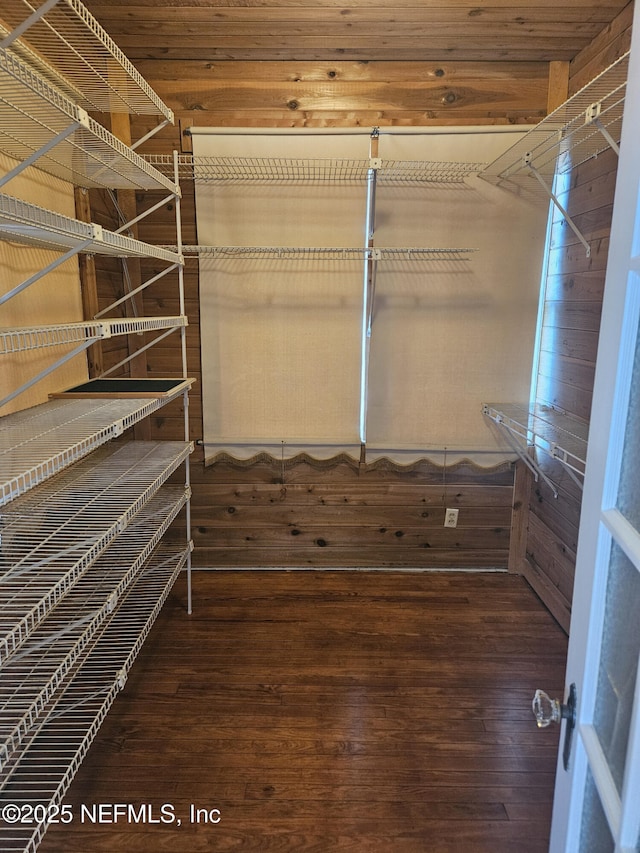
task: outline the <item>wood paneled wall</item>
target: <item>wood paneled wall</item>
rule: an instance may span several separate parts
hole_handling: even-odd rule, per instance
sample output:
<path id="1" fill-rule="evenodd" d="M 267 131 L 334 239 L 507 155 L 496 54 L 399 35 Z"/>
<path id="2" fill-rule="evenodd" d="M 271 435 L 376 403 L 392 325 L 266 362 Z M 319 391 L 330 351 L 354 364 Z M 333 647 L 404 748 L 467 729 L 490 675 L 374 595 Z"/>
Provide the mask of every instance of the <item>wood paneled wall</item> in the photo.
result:
<path id="1" fill-rule="evenodd" d="M 591 247 L 590 257 L 557 211 L 553 220 L 544 305 L 537 397 L 540 402 L 554 406 L 589 422 L 617 166 L 617 155 L 610 150 L 574 170 L 559 199 Z M 541 454 L 538 460 L 545 474 L 557 486 L 558 498 L 542 479 L 536 483 L 522 467 L 517 472 L 528 509 L 522 514 L 526 522 L 526 532 L 512 566 L 523 573 L 565 629 L 569 627 L 582 492 L 561 464 Z M 570 93 L 575 92 L 628 49 L 630 42 L 631 6 L 586 50 L 571 64 Z"/>
<path id="2" fill-rule="evenodd" d="M 302 460 L 284 467 L 277 461 L 264 460 L 245 467 L 231 461 L 220 461 L 210 468 L 193 467 L 194 495 L 192 506 L 192 534 L 196 548 L 194 558 L 195 566 L 260 567 L 311 567 L 507 568 L 513 475 L 510 465 L 482 473 L 465 463 L 444 470 L 424 461 L 406 472 L 386 464 L 361 466 L 343 459 L 323 468 Z M 443 527 L 445 506 L 460 508 L 457 529 Z"/>

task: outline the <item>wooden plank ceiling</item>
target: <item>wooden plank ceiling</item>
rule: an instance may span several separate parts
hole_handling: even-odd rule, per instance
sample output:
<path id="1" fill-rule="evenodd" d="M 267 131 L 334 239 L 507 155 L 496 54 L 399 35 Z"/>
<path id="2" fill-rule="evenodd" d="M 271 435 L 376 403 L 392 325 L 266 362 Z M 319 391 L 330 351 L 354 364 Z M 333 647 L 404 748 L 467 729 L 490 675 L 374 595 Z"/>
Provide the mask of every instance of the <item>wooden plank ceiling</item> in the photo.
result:
<path id="1" fill-rule="evenodd" d="M 91 11 L 175 113 L 182 128 L 192 125 L 305 127 L 534 123 L 566 98 L 570 63 L 590 80 L 589 57 L 595 44 L 600 54 L 614 41 L 628 14 L 627 0 L 536 0 L 456 0 L 352 0 L 347 5 L 334 0 L 128 0 L 84 0 Z M 150 146 L 165 144 L 162 134 Z"/>
<path id="2" fill-rule="evenodd" d="M 131 59 L 268 61 L 324 60 L 391 61 L 420 61 L 442 59 L 474 61 L 570 61 L 600 33 L 626 5 L 626 0 L 534 0 L 533 5 L 527 0 L 386 0 L 358 0 L 347 4 L 329 0 L 189 0 L 88 0 L 87 5 Z"/>

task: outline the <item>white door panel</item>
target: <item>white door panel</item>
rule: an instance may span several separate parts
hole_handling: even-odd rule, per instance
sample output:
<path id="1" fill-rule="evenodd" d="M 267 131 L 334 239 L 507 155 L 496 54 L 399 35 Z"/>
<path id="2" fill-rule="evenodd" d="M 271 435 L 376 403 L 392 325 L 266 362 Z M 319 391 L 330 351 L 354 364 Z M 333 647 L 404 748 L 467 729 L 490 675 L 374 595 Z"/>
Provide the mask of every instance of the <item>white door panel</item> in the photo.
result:
<path id="1" fill-rule="evenodd" d="M 594 392 L 578 549 L 566 681 L 577 688 L 577 723 L 572 740 L 572 751 L 567 771 L 559 755 L 551 839 L 551 853 L 602 853 L 640 850 L 640 680 L 638 670 L 640 655 L 640 221 L 639 210 L 640 164 L 640 14 L 636 6 L 618 172 Z"/>

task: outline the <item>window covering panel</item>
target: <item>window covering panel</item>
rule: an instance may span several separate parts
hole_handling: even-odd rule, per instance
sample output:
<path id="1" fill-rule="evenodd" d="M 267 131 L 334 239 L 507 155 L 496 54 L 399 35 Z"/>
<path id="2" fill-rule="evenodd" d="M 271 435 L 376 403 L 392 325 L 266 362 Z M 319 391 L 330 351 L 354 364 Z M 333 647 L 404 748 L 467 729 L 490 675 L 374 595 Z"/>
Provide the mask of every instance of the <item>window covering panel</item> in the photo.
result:
<path id="1" fill-rule="evenodd" d="M 320 459 L 344 452 L 359 457 L 361 398 L 366 389 L 367 460 L 387 456 L 400 461 L 424 456 L 452 462 L 466 457 L 487 466 L 514 455 L 484 420 L 480 407 L 486 399 L 528 400 L 546 222 L 547 205 L 537 192 L 515 195 L 472 176 L 452 184 L 377 181 L 375 199 L 374 247 L 469 247 L 478 249 L 463 260 L 383 258 L 376 263 L 375 299 L 368 360 L 363 358 L 363 311 L 364 257 L 338 260 L 200 257 L 205 457 L 226 453 L 243 459 L 265 450 L 278 458 L 303 452 Z M 219 247 L 365 247 L 366 185 L 363 181 L 199 180 L 196 167 L 196 196 L 199 244 Z M 370 135 L 238 131 L 234 133 L 193 134 L 194 157 L 325 158 L 369 160 Z M 458 132 L 380 132 L 377 155 L 381 160 L 489 162 L 513 143 L 518 134 L 477 128 Z"/>
<path id="2" fill-rule="evenodd" d="M 203 409 L 206 455 L 223 451 L 244 459 L 265 446 L 277 455 L 291 455 L 304 451 L 321 459 L 342 452 L 359 453 L 359 425 L 363 287 L 363 259 L 236 259 L 200 257 L 200 294 L 203 323 Z M 366 189 L 361 182 L 237 180 L 208 183 L 196 180 L 198 235 L 200 245 L 304 248 L 363 247 Z M 368 158 L 369 136 L 346 137 L 243 134 L 232 136 L 194 136 L 194 157 L 293 159 Z"/>
<path id="3" fill-rule="evenodd" d="M 482 403 L 490 399 L 528 401 L 548 203 L 535 191 L 517 196 L 471 175 L 461 184 L 379 185 L 377 190 L 375 244 L 380 247 L 397 245 L 462 246 L 477 248 L 467 261 L 391 261 L 378 266 L 369 376 L 368 441 L 372 446 L 441 446 L 487 450 L 495 440 L 482 415 Z M 468 134 L 436 134 L 426 137 L 382 136 L 379 142 L 382 159 L 476 160 L 489 162 L 515 140 L 509 133 L 484 133 Z"/>

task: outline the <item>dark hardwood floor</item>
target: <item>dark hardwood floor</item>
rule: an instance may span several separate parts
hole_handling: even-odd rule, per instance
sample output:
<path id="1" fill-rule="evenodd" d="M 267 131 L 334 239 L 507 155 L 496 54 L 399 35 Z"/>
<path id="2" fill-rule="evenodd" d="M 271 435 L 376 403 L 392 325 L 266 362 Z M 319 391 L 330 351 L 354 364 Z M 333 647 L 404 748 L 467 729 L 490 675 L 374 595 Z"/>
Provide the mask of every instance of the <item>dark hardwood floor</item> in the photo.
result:
<path id="1" fill-rule="evenodd" d="M 567 638 L 521 577 L 506 574 L 267 571 L 193 573 L 194 613 L 186 615 L 185 578 L 181 577 L 66 796 L 75 816 L 71 825 L 50 827 L 39 853 L 137 853 L 219 851 L 354 851 L 530 853 L 547 850 L 558 738 L 557 728 L 538 731 L 529 706 L 536 687 L 562 695 Z M 131 804 L 129 815 L 116 811 L 113 804 Z"/>

